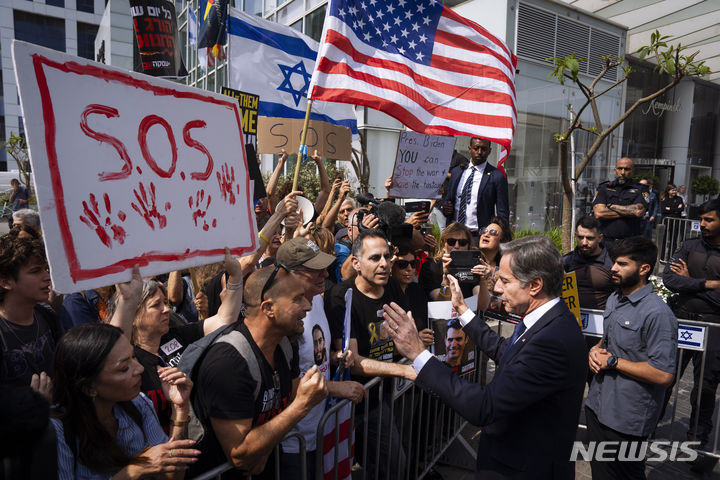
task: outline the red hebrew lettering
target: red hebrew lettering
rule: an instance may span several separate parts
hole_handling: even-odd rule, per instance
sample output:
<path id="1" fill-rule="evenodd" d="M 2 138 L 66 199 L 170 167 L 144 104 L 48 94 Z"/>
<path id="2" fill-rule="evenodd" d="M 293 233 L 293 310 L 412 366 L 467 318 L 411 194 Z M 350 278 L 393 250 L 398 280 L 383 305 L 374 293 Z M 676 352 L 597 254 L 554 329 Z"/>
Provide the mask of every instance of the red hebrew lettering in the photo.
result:
<path id="1" fill-rule="evenodd" d="M 150 194 L 148 195 L 144 185 L 139 182 L 139 194 L 137 189 L 133 189 L 133 192 L 138 203 L 132 202 L 131 205 L 134 210 L 143 217 L 146 223 L 155 231 L 155 226 L 154 219 L 157 220 L 158 226 L 161 229 L 165 228 L 167 224 L 167 220 L 166 216 L 160 213 L 157 208 L 155 186 L 153 182 L 150 182 Z"/>
<path id="2" fill-rule="evenodd" d="M 107 143 L 113 146 L 125 164 L 119 172 L 102 172 L 98 174 L 100 181 L 116 180 L 128 177 L 131 173 L 132 167 L 132 162 L 123 143 L 118 139 L 107 134 L 96 132 L 89 127 L 87 117 L 92 114 L 100 114 L 104 115 L 108 118 L 115 118 L 119 117 L 119 113 L 117 109 L 108 106 L 96 104 L 91 104 L 86 107 L 81 116 L 80 128 L 86 135 L 102 143 Z"/>
<path id="3" fill-rule="evenodd" d="M 141 121 L 138 132 L 138 142 L 140 146 L 142 154 L 148 165 L 157 175 L 163 178 L 170 178 L 175 170 L 177 162 L 177 147 L 171 127 L 167 121 L 156 115 L 148 115 Z M 170 167 L 167 171 L 160 168 L 153 157 L 150 153 L 147 144 L 147 134 L 150 128 L 157 123 L 165 129 L 170 144 L 172 157 Z"/>
<path id="4" fill-rule="evenodd" d="M 183 129 L 183 137 L 185 144 L 192 148 L 195 148 L 205 155 L 208 161 L 206 168 L 204 172 L 192 172 L 190 176 L 192 180 L 199 180 L 206 181 L 210 176 L 214 166 L 214 162 L 212 157 L 206 147 L 201 143 L 190 137 L 190 130 L 196 128 L 205 128 L 207 123 L 202 120 L 193 120 L 186 124 Z M 184 171 L 181 175 L 184 180 Z"/>
<path id="5" fill-rule="evenodd" d="M 106 228 L 112 232 L 114 240 L 120 244 L 124 243 L 126 236 L 124 228 L 118 225 L 111 219 L 112 209 L 110 200 L 106 192 L 103 196 L 103 203 L 105 210 L 101 213 L 99 205 L 94 194 L 89 194 L 89 206 L 87 201 L 82 201 L 84 215 L 79 217 L 88 227 L 95 231 L 102 243 L 108 248 L 112 248 L 112 241 Z M 125 215 L 122 211 L 118 211 L 117 217 L 121 222 L 125 220 Z"/>

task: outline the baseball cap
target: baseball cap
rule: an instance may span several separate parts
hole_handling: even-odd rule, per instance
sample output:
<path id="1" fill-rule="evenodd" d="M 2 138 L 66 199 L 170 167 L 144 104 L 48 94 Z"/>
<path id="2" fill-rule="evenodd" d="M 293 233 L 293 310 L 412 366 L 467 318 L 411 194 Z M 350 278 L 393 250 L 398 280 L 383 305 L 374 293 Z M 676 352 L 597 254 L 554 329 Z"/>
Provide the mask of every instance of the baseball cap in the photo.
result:
<path id="1" fill-rule="evenodd" d="M 303 237 L 297 237 L 283 243 L 279 248 L 276 254 L 276 261 L 291 269 L 300 266 L 316 270 L 324 269 L 331 265 L 335 259 L 334 256 L 321 251 L 319 247 L 311 240 Z"/>

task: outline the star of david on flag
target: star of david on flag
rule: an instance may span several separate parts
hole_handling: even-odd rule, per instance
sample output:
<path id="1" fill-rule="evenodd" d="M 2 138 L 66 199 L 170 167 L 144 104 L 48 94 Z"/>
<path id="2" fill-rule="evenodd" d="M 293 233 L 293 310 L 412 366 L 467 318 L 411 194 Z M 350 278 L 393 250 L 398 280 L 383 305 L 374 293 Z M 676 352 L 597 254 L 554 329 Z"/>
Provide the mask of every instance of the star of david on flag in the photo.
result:
<path id="1" fill-rule="evenodd" d="M 292 118 L 304 119 L 307 105 L 307 95 L 317 55 L 318 43 L 292 28 L 231 8 L 228 20 L 229 47 L 228 62 L 230 77 L 230 88 L 259 95 L 258 115 L 269 117 Z M 354 108 L 348 105 L 319 101 L 313 103 L 311 119 L 317 121 L 323 121 L 350 128 L 353 134 L 357 133 L 357 126 Z"/>
<path id="2" fill-rule="evenodd" d="M 317 64 L 310 88 L 312 99 L 364 105 L 387 113 L 417 132 L 428 134 L 456 134 L 482 137 L 509 149 L 516 124 L 515 68 L 517 60 L 505 44 L 479 25 L 460 16 L 436 0 L 330 0 Z"/>

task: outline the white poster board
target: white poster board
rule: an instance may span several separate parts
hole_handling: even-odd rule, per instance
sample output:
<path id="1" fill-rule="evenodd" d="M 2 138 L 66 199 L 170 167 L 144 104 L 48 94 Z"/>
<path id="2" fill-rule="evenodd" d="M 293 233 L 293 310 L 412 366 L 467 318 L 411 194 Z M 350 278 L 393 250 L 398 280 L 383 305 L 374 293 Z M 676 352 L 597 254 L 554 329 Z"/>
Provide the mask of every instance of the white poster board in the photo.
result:
<path id="1" fill-rule="evenodd" d="M 41 222 L 54 288 L 63 294 L 129 280 L 132 266 L 139 263 L 143 277 L 220 260 L 227 245 L 236 256 L 255 249 L 256 233 L 238 103 L 229 97 L 134 73 L 14 40 L 12 50 L 24 119 Z"/>
<path id="2" fill-rule="evenodd" d="M 398 198 L 423 198 L 432 199 L 442 197 L 438 192 L 446 177 L 453 154 L 455 143 L 455 137 L 436 135 L 427 135 L 403 130 L 400 135 L 393 175 L 393 185 L 389 191 L 390 196 Z"/>

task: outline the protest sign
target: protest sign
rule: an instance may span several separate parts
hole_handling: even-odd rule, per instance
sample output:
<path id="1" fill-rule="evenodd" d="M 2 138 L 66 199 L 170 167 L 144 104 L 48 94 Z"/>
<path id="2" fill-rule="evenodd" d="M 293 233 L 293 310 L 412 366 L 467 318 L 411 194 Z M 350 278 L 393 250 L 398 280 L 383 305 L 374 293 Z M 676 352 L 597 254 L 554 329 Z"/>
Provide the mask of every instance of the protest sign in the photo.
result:
<path id="1" fill-rule="evenodd" d="M 236 99 L 240 108 L 243 131 L 245 135 L 245 144 L 252 144 L 257 150 L 257 138 L 258 114 L 259 96 L 222 86 L 221 93 Z"/>
<path id="2" fill-rule="evenodd" d="M 174 3 L 166 0 L 130 0 L 131 12 L 133 19 L 133 25 L 140 58 L 140 65 L 134 69 L 153 76 L 176 77 L 183 77 L 188 75 L 182 59 L 180 45 L 178 41 L 176 12 Z"/>
<path id="3" fill-rule="evenodd" d="M 402 131 L 400 135 L 393 175 L 393 184 L 389 192 L 390 196 L 400 198 L 440 198 L 438 191 L 446 178 L 455 145 L 455 137 L 436 135 L 426 135 L 408 131 Z"/>
<path id="4" fill-rule="evenodd" d="M 278 153 L 283 148 L 291 154 L 298 152 L 304 120 L 300 119 L 269 117 L 259 117 L 258 128 L 258 153 Z M 311 120 L 308 127 L 306 142 L 310 156 L 316 149 L 321 157 L 349 161 L 351 157 L 351 132 L 349 128 L 325 122 Z"/>
<path id="5" fill-rule="evenodd" d="M 578 321 L 579 325 L 582 327 L 581 315 L 580 312 L 579 297 L 575 272 L 565 273 L 562 294 L 563 298 L 568 308 Z"/>
<path id="6" fill-rule="evenodd" d="M 458 375 L 474 370 L 475 366 L 475 344 L 462 330 L 459 323 L 457 311 L 453 308 L 451 301 L 442 301 L 438 302 L 428 302 L 428 318 L 434 333 L 435 343 L 433 347 L 434 354 Z M 477 296 L 465 298 L 466 305 L 474 312 L 477 308 Z"/>
<path id="7" fill-rule="evenodd" d="M 238 103 L 225 96 L 126 71 L 15 40 L 13 44 L 13 59 L 24 117 L 38 204 L 54 288 L 63 294 L 129 280 L 131 266 L 139 264 L 143 277 L 220 260 L 226 245 L 237 255 L 254 250 L 256 233 Z"/>

